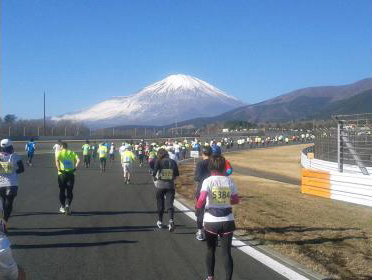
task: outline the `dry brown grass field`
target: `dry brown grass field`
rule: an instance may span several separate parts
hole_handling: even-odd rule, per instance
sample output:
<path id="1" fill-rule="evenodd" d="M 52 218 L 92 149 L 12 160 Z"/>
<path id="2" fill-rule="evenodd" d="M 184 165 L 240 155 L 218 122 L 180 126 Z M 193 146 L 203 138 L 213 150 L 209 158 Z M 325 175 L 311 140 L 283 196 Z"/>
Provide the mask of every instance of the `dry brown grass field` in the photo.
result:
<path id="1" fill-rule="evenodd" d="M 245 151 L 225 155 L 235 168 L 232 177 L 237 185 L 241 199 L 241 203 L 233 208 L 238 229 L 236 233 L 243 240 L 248 240 L 274 250 L 287 257 L 300 263 L 309 269 L 327 276 L 331 279 L 360 280 L 372 279 L 372 209 L 352 204 L 301 194 L 299 185 L 286 183 L 286 178 L 299 179 L 301 167 L 299 159 L 300 151 L 306 146 L 300 145 Z M 181 175 L 177 183 L 178 196 L 184 198 L 193 208 L 195 186 L 193 181 L 194 165 L 190 163 L 180 165 Z M 252 169 L 268 173 L 274 180 L 269 180 L 256 175 L 252 176 Z"/>

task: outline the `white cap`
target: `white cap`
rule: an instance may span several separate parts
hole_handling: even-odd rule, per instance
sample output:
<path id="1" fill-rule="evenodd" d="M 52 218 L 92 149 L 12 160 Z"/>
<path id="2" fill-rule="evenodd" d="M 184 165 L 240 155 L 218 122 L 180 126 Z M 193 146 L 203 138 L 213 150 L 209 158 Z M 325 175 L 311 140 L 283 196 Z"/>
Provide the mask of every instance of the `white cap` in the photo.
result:
<path id="1" fill-rule="evenodd" d="M 2 148 L 5 148 L 13 145 L 12 141 L 9 139 L 2 139 L 0 145 Z"/>

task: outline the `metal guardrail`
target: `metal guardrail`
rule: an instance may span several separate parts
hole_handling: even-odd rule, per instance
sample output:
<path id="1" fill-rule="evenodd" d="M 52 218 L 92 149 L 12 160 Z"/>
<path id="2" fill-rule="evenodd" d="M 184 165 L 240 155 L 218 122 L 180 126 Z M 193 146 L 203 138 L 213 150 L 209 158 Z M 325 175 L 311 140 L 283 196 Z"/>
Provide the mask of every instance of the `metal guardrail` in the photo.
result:
<path id="1" fill-rule="evenodd" d="M 315 158 L 326 161 L 338 163 L 338 170 L 343 173 L 344 165 L 358 166 L 362 174 L 367 175 L 369 174 L 367 167 L 372 167 L 372 113 L 368 114 L 350 115 L 334 116 L 333 118 L 337 124 L 337 128 L 333 128 L 326 130 L 316 132 L 315 137 L 315 149 L 314 147 Z"/>

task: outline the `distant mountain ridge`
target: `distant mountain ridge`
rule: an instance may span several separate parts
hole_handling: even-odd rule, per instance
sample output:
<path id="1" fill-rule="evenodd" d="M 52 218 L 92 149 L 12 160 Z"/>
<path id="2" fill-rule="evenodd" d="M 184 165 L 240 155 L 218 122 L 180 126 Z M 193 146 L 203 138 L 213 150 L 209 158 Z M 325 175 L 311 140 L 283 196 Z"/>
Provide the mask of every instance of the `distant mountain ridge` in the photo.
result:
<path id="1" fill-rule="evenodd" d="M 372 86 L 372 78 L 367 78 L 348 85 L 311 87 L 296 90 L 262 102 L 237 108 L 225 113 L 209 118 L 198 118 L 184 122 L 180 124 L 193 124 L 199 126 L 206 123 L 220 122 L 231 120 L 242 120 L 256 123 L 271 122 L 282 122 L 294 120 L 303 120 L 315 118 L 328 118 L 333 114 L 340 113 L 344 114 L 353 113 L 357 113 L 372 112 L 372 103 L 368 102 L 371 94 Z"/>

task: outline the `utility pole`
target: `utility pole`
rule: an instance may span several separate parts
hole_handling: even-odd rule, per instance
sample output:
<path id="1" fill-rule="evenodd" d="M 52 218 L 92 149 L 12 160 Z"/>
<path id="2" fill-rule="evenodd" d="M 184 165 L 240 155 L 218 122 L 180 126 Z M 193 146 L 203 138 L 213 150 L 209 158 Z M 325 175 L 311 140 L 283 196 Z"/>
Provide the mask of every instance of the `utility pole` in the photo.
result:
<path id="1" fill-rule="evenodd" d="M 45 103 L 45 90 L 44 92 L 44 107 L 43 122 L 43 136 L 46 136 L 46 117 L 45 106 L 46 108 Z"/>

